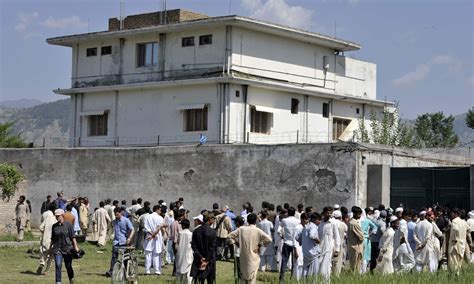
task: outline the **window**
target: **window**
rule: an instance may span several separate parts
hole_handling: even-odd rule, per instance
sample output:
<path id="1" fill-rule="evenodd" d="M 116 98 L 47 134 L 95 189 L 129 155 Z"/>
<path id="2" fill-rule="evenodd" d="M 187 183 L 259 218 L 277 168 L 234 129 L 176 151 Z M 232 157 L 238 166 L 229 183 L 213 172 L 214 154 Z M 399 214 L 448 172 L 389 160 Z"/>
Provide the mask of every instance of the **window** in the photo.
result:
<path id="1" fill-rule="evenodd" d="M 291 101 L 291 113 L 294 114 L 298 114 L 298 112 L 299 100 L 294 98 L 292 98 Z"/>
<path id="2" fill-rule="evenodd" d="M 272 113 L 267 112 L 257 111 L 255 107 L 251 107 L 251 113 L 250 111 L 251 119 L 251 132 L 255 133 L 270 134 L 271 123 L 272 117 Z"/>
<path id="3" fill-rule="evenodd" d="M 158 65 L 158 44 L 159 43 L 155 42 L 154 43 L 150 43 L 140 44 L 137 45 L 138 55 L 138 67 L 145 67 L 154 66 Z"/>
<path id="4" fill-rule="evenodd" d="M 322 115 L 323 113 L 323 117 L 328 118 L 329 116 L 329 103 L 323 103 L 322 108 L 323 106 Z"/>
<path id="5" fill-rule="evenodd" d="M 350 123 L 352 121 L 347 119 L 334 118 L 333 121 L 333 139 L 334 141 L 338 139 L 342 134 Z"/>
<path id="6" fill-rule="evenodd" d="M 358 108 L 356 108 L 356 114 L 359 114 L 360 113 L 360 109 Z"/>
<path id="7" fill-rule="evenodd" d="M 208 107 L 206 106 L 205 105 L 203 109 L 191 109 L 183 110 L 184 112 L 184 131 L 207 131 L 208 113 Z"/>
<path id="8" fill-rule="evenodd" d="M 94 48 L 88 48 L 86 49 L 86 53 L 87 57 L 96 56 L 97 56 L 97 49 L 96 47 Z"/>
<path id="9" fill-rule="evenodd" d="M 104 46 L 102 47 L 101 48 L 101 55 L 108 55 L 112 53 L 112 47 L 110 46 Z"/>
<path id="10" fill-rule="evenodd" d="M 107 132 L 108 118 L 108 112 L 106 112 L 102 115 L 92 115 L 88 116 L 89 124 L 89 136 L 106 136 L 108 131 Z"/>
<path id="11" fill-rule="evenodd" d="M 194 46 L 194 37 L 183 37 L 182 40 L 182 47 Z"/>
<path id="12" fill-rule="evenodd" d="M 238 90 L 235 91 L 235 95 L 238 99 L 240 96 L 240 91 Z"/>
<path id="13" fill-rule="evenodd" d="M 199 44 L 202 45 L 208 45 L 212 44 L 212 34 L 210 35 L 203 35 L 199 37 Z"/>

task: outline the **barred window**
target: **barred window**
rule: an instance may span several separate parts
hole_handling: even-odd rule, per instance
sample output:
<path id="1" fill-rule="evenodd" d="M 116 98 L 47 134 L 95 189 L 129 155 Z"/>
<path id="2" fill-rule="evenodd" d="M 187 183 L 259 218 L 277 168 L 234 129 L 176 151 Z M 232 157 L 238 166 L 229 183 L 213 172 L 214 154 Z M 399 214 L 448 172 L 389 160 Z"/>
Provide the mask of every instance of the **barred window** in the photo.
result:
<path id="1" fill-rule="evenodd" d="M 108 112 L 106 112 L 102 115 L 92 115 L 88 116 L 89 126 L 89 136 L 106 136 L 108 131 Z"/>
<path id="2" fill-rule="evenodd" d="M 348 126 L 350 124 L 351 120 L 338 118 L 334 118 L 333 121 L 333 140 L 335 141 L 339 139 L 342 134 Z"/>
<path id="3" fill-rule="evenodd" d="M 204 105 L 204 108 L 200 109 L 191 109 L 183 110 L 184 118 L 184 130 L 185 132 L 194 131 L 207 131 L 208 125 L 208 107 Z"/>
<path id="4" fill-rule="evenodd" d="M 250 115 L 251 125 L 251 132 L 255 133 L 270 134 L 271 125 L 272 117 L 272 113 L 267 112 L 257 111 L 255 107 L 251 107 Z"/>

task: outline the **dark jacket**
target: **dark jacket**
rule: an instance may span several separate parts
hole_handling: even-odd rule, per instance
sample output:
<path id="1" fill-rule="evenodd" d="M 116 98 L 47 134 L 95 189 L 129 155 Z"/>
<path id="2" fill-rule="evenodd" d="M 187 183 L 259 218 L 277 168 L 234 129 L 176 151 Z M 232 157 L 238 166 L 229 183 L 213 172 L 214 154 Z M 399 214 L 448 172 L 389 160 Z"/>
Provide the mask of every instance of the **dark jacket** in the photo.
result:
<path id="1" fill-rule="evenodd" d="M 193 278 L 204 279 L 215 279 L 216 248 L 216 239 L 217 241 L 216 231 L 210 227 L 207 223 L 205 223 L 193 231 L 192 240 L 191 244 L 193 252 L 194 257 L 193 264 L 191 270 L 191 275 Z M 200 271 L 199 268 L 201 264 L 201 258 L 205 258 L 209 263 L 205 271 Z"/>

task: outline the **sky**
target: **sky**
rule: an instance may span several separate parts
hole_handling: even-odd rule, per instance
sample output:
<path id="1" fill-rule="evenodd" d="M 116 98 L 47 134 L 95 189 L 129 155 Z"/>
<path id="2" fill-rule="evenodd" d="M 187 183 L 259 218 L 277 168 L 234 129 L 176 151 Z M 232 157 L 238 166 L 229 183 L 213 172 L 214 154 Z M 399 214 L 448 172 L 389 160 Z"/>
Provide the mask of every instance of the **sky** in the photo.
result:
<path id="1" fill-rule="evenodd" d="M 474 105 L 474 61 L 473 57 L 474 41 L 474 1 L 468 0 L 167 0 L 167 9 L 181 8 L 215 16 L 230 15 L 241 15 L 334 36 L 361 44 L 361 50 L 345 53 L 348 56 L 377 64 L 377 99 L 398 102 L 402 118 L 411 119 L 422 113 L 442 111 L 446 114 L 458 115 L 465 112 Z M 0 0 L 0 101 L 24 98 L 52 101 L 66 97 L 53 94 L 53 89 L 70 87 L 71 67 L 71 48 L 47 45 L 46 39 L 50 37 L 107 30 L 108 18 L 120 16 L 120 0 Z M 124 0 L 125 15 L 157 11 L 161 8 L 161 0 Z"/>

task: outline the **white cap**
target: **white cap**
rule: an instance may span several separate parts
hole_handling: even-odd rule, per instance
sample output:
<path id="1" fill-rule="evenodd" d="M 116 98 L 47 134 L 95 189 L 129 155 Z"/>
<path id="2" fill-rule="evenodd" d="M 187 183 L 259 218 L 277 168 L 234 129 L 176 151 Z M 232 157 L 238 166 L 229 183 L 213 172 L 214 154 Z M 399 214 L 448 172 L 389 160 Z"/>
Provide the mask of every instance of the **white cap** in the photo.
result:
<path id="1" fill-rule="evenodd" d="M 395 216 L 393 216 L 390 218 L 390 222 L 392 222 L 397 220 L 399 219 Z"/>
<path id="2" fill-rule="evenodd" d="M 57 216 L 64 215 L 65 213 L 63 209 L 57 209 L 54 211 L 54 215 Z"/>
<path id="3" fill-rule="evenodd" d="M 426 211 L 422 211 L 418 214 L 421 216 L 422 216 L 426 215 Z"/>
<path id="4" fill-rule="evenodd" d="M 337 210 L 336 209 L 333 213 L 334 218 L 338 218 L 342 217 L 342 215 L 341 211 Z"/>
<path id="5" fill-rule="evenodd" d="M 193 217 L 193 220 L 199 220 L 202 224 L 203 220 L 203 215 L 201 214 L 195 217 Z"/>
<path id="6" fill-rule="evenodd" d="M 395 209 L 395 211 L 396 213 L 401 212 L 403 212 L 403 208 L 401 207 L 399 207 Z"/>
<path id="7" fill-rule="evenodd" d="M 340 207 L 340 205 L 339 204 L 335 204 L 334 207 L 334 209 L 339 209 Z"/>
<path id="8" fill-rule="evenodd" d="M 165 206 L 167 205 L 166 202 L 164 202 L 160 205 Z"/>
<path id="9" fill-rule="evenodd" d="M 468 211 L 468 217 L 472 219 L 474 218 L 474 211 L 470 211 L 469 213 Z"/>

